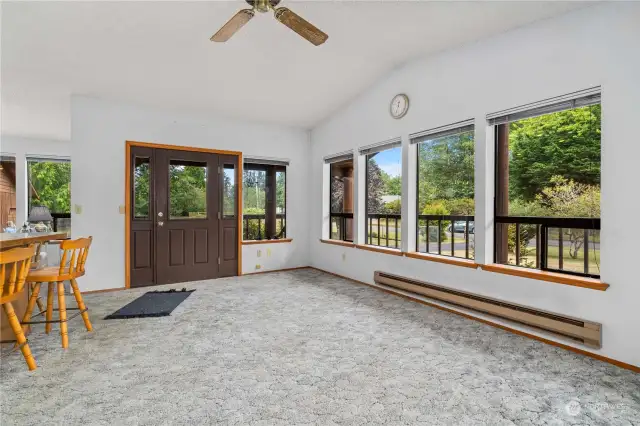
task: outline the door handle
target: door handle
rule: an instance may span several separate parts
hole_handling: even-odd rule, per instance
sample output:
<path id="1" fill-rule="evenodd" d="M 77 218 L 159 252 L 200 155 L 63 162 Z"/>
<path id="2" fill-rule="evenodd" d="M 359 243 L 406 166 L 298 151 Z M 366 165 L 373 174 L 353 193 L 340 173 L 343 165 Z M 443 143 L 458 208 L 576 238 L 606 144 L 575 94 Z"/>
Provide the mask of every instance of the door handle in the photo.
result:
<path id="1" fill-rule="evenodd" d="M 164 224 L 164 222 L 162 221 L 158 221 L 157 223 L 159 227 L 162 227 Z"/>

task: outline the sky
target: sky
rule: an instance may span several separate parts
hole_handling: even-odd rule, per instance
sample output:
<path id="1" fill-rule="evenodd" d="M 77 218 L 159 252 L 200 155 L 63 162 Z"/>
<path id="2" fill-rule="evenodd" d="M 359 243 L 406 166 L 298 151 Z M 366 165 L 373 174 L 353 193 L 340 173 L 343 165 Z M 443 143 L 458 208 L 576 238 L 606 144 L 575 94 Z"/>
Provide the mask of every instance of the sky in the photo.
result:
<path id="1" fill-rule="evenodd" d="M 401 176 L 401 147 L 397 147 L 392 149 L 383 151 L 379 153 L 375 156 L 375 160 L 381 169 L 391 176 Z"/>

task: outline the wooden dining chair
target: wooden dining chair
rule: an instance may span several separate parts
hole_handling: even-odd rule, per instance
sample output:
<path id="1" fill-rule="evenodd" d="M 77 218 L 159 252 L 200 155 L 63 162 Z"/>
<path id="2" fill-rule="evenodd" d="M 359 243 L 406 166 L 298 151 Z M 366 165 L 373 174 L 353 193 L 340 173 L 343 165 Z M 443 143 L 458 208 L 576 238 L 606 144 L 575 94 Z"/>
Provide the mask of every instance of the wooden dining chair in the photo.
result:
<path id="1" fill-rule="evenodd" d="M 92 240 L 92 237 L 62 241 L 60 247 L 63 252 L 59 266 L 49 267 L 30 272 L 26 279 L 31 285 L 32 291 L 22 323 L 24 327 L 33 324 L 45 324 L 45 331 L 48 335 L 51 330 L 53 323 L 59 323 L 62 343 L 62 348 L 68 348 L 68 331 L 67 322 L 78 315 L 82 316 L 87 331 L 92 331 L 92 326 L 88 314 L 88 310 L 83 301 L 76 279 L 85 274 L 85 265 Z M 44 283 L 48 283 L 46 310 L 41 310 L 38 314 L 31 316 L 36 304 L 40 305 L 39 300 L 40 286 Z M 70 281 L 77 304 L 77 308 L 67 308 L 64 291 L 64 281 Z M 53 320 L 54 288 L 58 293 L 58 304 L 59 318 Z M 32 321 L 32 318 L 46 314 L 45 321 Z M 67 310 L 77 310 L 78 312 L 70 317 L 67 317 Z"/>
<path id="2" fill-rule="evenodd" d="M 0 252 L 0 285 L 2 285 L 2 292 L 0 296 L 0 303 L 5 313 L 12 330 L 15 334 L 17 347 L 21 350 L 29 369 L 34 371 L 37 367 L 21 325 L 17 317 L 13 307 L 12 302 L 17 299 L 26 288 L 25 283 L 30 267 L 32 258 L 34 254 L 34 245 L 27 247 L 17 248 Z"/>

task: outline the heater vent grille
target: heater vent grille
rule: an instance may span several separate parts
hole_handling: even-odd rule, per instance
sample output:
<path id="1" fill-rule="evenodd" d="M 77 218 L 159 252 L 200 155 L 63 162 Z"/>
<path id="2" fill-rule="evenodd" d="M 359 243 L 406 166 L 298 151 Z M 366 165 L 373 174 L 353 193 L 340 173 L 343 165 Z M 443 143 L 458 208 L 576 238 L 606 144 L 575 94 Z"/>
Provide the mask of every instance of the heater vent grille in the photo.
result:
<path id="1" fill-rule="evenodd" d="M 376 283 L 404 290 L 450 304 L 489 314 L 550 332 L 560 336 L 574 340 L 591 347 L 601 348 L 601 324 L 529 307 L 450 288 L 392 274 L 376 271 L 373 278 Z"/>

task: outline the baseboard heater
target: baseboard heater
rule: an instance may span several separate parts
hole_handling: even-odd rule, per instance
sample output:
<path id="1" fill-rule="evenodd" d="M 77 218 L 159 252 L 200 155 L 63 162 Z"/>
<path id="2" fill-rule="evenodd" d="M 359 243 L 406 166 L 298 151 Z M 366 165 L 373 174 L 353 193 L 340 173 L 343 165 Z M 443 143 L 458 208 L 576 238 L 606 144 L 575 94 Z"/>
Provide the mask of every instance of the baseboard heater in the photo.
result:
<path id="1" fill-rule="evenodd" d="M 545 311 L 496 299 L 478 295 L 391 274 L 379 271 L 375 271 L 374 276 L 375 283 L 400 289 L 453 305 L 502 318 L 552 333 L 561 337 L 573 340 L 593 348 L 601 348 L 602 335 L 601 330 L 601 324 Z"/>

